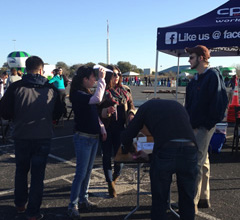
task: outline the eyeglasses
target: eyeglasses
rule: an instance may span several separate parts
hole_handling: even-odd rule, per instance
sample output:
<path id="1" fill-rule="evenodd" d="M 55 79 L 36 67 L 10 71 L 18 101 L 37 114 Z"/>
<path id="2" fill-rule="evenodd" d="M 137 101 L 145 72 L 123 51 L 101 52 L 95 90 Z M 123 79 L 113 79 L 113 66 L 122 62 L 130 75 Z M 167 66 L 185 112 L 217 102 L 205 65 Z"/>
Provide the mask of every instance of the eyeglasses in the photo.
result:
<path id="1" fill-rule="evenodd" d="M 189 59 L 192 60 L 193 59 L 197 57 L 195 56 L 190 56 Z"/>
<path id="2" fill-rule="evenodd" d="M 115 77 L 119 76 L 120 78 L 121 74 L 122 73 L 113 73 L 114 78 Z"/>

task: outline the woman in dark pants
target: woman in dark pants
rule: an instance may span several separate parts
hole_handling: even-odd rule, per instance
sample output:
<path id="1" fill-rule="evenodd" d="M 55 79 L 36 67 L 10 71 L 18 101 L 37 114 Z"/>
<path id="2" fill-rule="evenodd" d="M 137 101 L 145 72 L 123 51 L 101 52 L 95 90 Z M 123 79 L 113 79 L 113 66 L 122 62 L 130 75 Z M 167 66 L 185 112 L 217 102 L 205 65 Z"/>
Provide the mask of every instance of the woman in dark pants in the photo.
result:
<path id="1" fill-rule="evenodd" d="M 103 168 L 106 180 L 108 184 L 108 190 L 110 197 L 116 197 L 117 195 L 115 187 L 115 183 L 120 175 L 123 164 L 115 163 L 114 161 L 114 171 L 112 174 L 112 167 L 111 160 L 112 156 L 115 156 L 121 144 L 120 139 L 120 134 L 125 128 L 126 123 L 131 120 L 134 116 L 135 112 L 135 108 L 133 102 L 130 90 L 127 86 L 122 85 L 122 76 L 121 72 L 117 66 L 110 65 L 106 67 L 113 72 L 107 72 L 106 79 L 106 89 L 103 101 L 99 106 L 101 119 L 105 126 L 107 133 L 107 140 L 102 143 L 102 154 Z"/>

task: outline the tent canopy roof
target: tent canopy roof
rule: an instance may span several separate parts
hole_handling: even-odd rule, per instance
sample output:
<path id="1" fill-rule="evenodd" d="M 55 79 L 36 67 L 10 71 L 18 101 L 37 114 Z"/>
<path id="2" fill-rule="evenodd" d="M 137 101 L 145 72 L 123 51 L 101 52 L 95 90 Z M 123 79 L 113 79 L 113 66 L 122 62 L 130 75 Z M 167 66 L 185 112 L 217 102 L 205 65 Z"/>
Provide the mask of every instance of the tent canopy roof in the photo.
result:
<path id="1" fill-rule="evenodd" d="M 240 0 L 229 0 L 229 1 L 208 13 L 189 21 L 180 24 L 162 28 L 158 28 L 157 37 L 157 50 L 168 54 L 180 57 L 188 56 L 188 54 L 183 50 L 187 47 L 193 47 L 197 45 L 204 45 L 208 47 L 211 52 L 211 56 L 240 56 Z"/>

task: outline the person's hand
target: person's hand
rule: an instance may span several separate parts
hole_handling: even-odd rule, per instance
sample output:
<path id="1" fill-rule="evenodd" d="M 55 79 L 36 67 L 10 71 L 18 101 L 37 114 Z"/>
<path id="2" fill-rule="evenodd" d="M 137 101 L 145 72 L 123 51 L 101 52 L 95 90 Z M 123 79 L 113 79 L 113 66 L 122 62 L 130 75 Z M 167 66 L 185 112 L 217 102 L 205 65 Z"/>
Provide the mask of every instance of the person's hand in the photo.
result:
<path id="1" fill-rule="evenodd" d="M 111 106 L 107 108 L 107 113 L 109 114 L 113 114 L 116 110 L 117 109 L 113 106 Z"/>
<path id="2" fill-rule="evenodd" d="M 103 133 L 102 136 L 102 141 L 106 141 L 107 137 L 107 133 Z"/>
<path id="3" fill-rule="evenodd" d="M 134 155 L 133 153 L 133 159 L 143 159 L 147 161 L 149 160 L 148 153 L 147 155 L 144 151 L 140 150 L 141 151 L 137 151 Z"/>
<path id="4" fill-rule="evenodd" d="M 131 112 L 128 116 L 128 122 L 129 122 L 134 118 L 134 114 L 132 113 Z"/>
<path id="5" fill-rule="evenodd" d="M 103 79 L 104 77 L 105 79 L 106 72 L 103 68 L 99 68 L 99 70 L 98 77 Z"/>

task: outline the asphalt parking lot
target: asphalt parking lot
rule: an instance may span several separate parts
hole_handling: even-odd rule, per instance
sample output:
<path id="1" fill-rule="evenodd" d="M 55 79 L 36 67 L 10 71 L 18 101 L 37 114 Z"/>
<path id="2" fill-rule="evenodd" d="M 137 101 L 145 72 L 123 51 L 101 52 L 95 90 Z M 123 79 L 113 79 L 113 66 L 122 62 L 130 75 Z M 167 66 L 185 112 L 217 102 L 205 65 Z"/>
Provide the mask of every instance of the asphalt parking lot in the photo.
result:
<path id="1" fill-rule="evenodd" d="M 73 121 L 71 117 L 70 121 L 64 120 L 64 126 L 59 126 L 55 128 L 55 137 L 54 137 L 46 171 L 44 196 L 43 198 L 42 211 L 46 220 L 68 220 L 67 211 L 69 200 L 71 185 L 75 170 L 75 158 L 72 140 L 73 130 Z M 209 219 L 224 220 L 239 219 L 240 183 L 240 153 L 232 153 L 231 150 L 233 128 L 228 126 L 227 139 L 220 154 L 210 154 L 211 170 L 211 178 L 210 182 L 211 190 L 211 201 L 212 207 L 209 209 L 200 209 L 196 219 L 198 220 Z M 89 191 L 90 196 L 90 200 L 98 204 L 98 208 L 90 213 L 82 213 L 82 218 L 88 220 L 122 220 L 136 205 L 136 165 L 125 165 L 123 172 L 117 186 L 118 197 L 113 199 L 108 197 L 107 188 L 102 168 L 101 154 L 99 150 L 93 169 Z M 21 219 L 21 216 L 16 216 L 13 200 L 15 163 L 14 165 L 14 148 L 10 139 L 4 144 L 0 141 L 0 220 L 6 220 Z M 140 188 L 140 209 L 132 215 L 130 219 L 150 219 L 151 200 L 149 174 L 148 175 L 149 168 L 148 164 L 143 164 L 140 174 L 140 179 L 141 183 Z M 140 93 L 143 89 L 149 89 L 149 87 L 131 87 L 134 99 L 137 106 L 153 96 Z M 173 203 L 177 202 L 177 192 L 175 178 L 171 188 L 171 199 Z M 174 99 L 175 97 L 171 94 L 157 94 L 161 98 Z M 183 103 L 184 97 L 179 94 L 178 101 Z M 169 213 L 169 219 L 177 219 L 173 214 Z M 179 90 L 185 90 L 181 86 Z"/>

